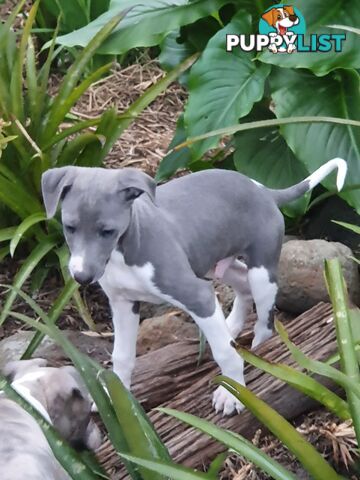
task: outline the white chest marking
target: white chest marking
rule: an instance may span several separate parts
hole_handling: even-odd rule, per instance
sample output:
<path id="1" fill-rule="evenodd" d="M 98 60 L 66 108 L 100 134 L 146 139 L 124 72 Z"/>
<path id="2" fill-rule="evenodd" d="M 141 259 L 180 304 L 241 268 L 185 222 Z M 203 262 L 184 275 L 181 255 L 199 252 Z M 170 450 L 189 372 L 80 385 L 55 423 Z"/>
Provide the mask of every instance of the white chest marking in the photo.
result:
<path id="1" fill-rule="evenodd" d="M 154 273 L 154 266 L 149 262 L 142 266 L 130 266 L 125 263 L 124 258 L 121 252 L 114 251 L 111 256 L 104 273 L 99 282 L 105 293 L 109 296 L 119 295 L 131 301 L 145 301 L 155 303 L 160 303 L 164 300 L 159 296 L 160 292 L 153 281 Z"/>

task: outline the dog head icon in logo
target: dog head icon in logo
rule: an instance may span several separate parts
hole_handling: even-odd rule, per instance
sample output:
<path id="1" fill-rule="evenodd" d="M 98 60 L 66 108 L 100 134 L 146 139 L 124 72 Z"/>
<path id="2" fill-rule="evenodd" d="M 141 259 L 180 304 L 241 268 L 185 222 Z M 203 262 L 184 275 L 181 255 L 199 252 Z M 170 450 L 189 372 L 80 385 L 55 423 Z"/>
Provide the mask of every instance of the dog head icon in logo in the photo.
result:
<path id="1" fill-rule="evenodd" d="M 296 49 L 296 44 L 297 34 L 305 34 L 305 21 L 299 10 L 295 7 L 288 5 L 278 4 L 267 10 L 262 16 L 259 23 L 259 30 L 260 34 L 267 34 L 271 39 L 269 47 L 269 50 L 274 53 L 293 53 Z"/>

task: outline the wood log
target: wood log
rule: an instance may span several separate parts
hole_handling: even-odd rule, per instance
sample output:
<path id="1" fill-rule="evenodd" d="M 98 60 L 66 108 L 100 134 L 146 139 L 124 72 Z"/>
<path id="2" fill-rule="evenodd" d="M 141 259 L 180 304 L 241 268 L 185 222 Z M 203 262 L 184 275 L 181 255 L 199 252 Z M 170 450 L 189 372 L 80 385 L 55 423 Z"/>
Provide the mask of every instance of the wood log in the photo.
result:
<path id="1" fill-rule="evenodd" d="M 163 348 L 139 358 L 135 374 L 134 393 L 149 408 L 157 404 L 188 412 L 211 421 L 217 425 L 251 438 L 259 427 L 264 428 L 249 411 L 245 410 L 240 414 L 228 418 L 215 413 L 211 405 L 212 394 L 215 388 L 211 381 L 219 372 L 218 368 L 208 355 L 200 367 L 196 368 L 197 346 L 180 343 Z M 175 461 L 191 467 L 201 467 L 205 465 L 219 453 L 225 450 L 223 446 L 205 435 L 157 411 L 150 411 L 149 416 Z M 324 360 L 336 351 L 336 342 L 331 305 L 321 303 L 288 323 L 286 327 L 290 337 L 302 351 L 317 360 Z M 315 402 L 277 379 L 251 366 L 245 366 L 245 379 L 248 387 L 262 399 L 277 410 L 281 415 L 290 420 L 299 416 L 315 406 Z M 274 335 L 254 352 L 271 361 L 294 365 L 291 355 L 278 336 Z M 114 466 L 114 462 L 118 462 L 116 455 L 109 455 L 109 445 L 104 445 L 102 458 L 107 457 L 106 466 Z M 126 473 L 122 470 L 110 478 L 117 479 L 127 478 Z M 321 382 L 334 389 L 329 380 L 321 378 Z"/>

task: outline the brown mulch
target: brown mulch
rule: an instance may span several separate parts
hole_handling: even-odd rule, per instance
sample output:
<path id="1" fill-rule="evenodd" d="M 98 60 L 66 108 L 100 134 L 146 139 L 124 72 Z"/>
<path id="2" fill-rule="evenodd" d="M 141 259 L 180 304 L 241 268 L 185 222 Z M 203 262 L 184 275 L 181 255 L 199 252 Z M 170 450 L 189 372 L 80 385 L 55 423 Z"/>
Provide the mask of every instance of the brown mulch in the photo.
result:
<path id="1" fill-rule="evenodd" d="M 347 422 L 342 422 L 332 414 L 323 410 L 317 410 L 299 419 L 295 424 L 297 429 L 307 440 L 311 442 L 330 464 L 348 479 L 357 480 L 357 476 L 351 473 L 351 463 L 360 457 L 356 449 L 356 440 L 353 427 Z M 310 480 L 310 476 L 304 471 L 301 465 L 291 453 L 283 446 L 279 440 L 270 435 L 259 430 L 252 441 L 259 448 L 294 474 L 301 480 Z M 272 478 L 259 470 L 241 456 L 231 455 L 226 460 L 219 480 L 268 480 Z"/>
<path id="2" fill-rule="evenodd" d="M 175 132 L 177 119 L 183 109 L 187 96 L 186 92 L 180 84 L 174 82 L 165 92 L 158 96 L 124 132 L 116 142 L 106 160 L 106 167 L 113 168 L 132 166 L 139 168 L 154 176 L 161 160 L 164 156 Z M 82 97 L 72 110 L 72 114 L 83 120 L 95 118 L 110 107 L 115 107 L 119 114 L 123 113 L 143 92 L 162 78 L 164 73 L 155 60 L 148 60 L 144 63 L 138 63 L 121 69 L 119 65 L 115 65 L 110 75 L 96 82 Z M 60 76 L 53 76 L 51 90 L 55 93 L 59 84 Z"/>

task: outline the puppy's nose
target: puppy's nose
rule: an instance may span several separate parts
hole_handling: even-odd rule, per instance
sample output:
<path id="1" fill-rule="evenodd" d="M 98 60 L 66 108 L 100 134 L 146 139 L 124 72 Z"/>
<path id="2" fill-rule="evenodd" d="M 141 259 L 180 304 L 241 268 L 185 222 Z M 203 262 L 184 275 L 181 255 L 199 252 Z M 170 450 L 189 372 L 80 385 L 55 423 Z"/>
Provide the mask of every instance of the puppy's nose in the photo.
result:
<path id="1" fill-rule="evenodd" d="M 79 284 L 84 285 L 90 284 L 93 280 L 93 276 L 85 272 L 77 272 L 75 273 L 74 274 L 74 278 Z"/>
<path id="2" fill-rule="evenodd" d="M 295 15 L 290 15 L 289 18 L 292 22 L 295 22 L 296 21 L 298 17 Z"/>

